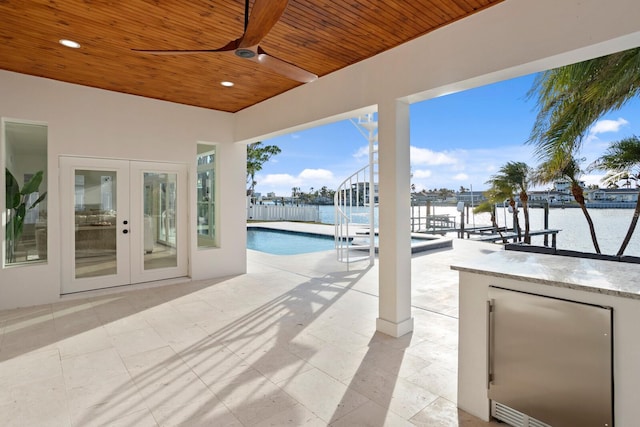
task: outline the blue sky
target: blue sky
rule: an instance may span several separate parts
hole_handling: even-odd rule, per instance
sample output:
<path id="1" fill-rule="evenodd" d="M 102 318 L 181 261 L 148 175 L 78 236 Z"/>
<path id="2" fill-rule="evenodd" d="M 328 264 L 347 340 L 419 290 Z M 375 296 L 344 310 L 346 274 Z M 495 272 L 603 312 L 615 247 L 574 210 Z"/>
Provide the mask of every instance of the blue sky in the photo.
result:
<path id="1" fill-rule="evenodd" d="M 519 78 L 429 100 L 411 105 L 411 154 L 412 182 L 418 190 L 444 187 L 457 190 L 462 186 L 476 190 L 486 189 L 486 181 L 507 161 L 523 161 L 532 166 L 538 164 L 532 154 L 532 147 L 524 144 L 528 137 L 535 119 L 535 101 L 526 99 L 535 75 Z M 270 160 L 256 176 L 257 182 L 256 191 L 264 194 L 274 192 L 279 196 L 290 196 L 292 187 L 300 187 L 304 192 L 324 186 L 334 189 L 347 177 L 367 163 L 367 141 L 352 122 L 347 120 L 262 141 L 267 144 L 280 146 L 282 152 Z M 594 125 L 584 143 L 580 156 L 586 157 L 585 166 L 603 153 L 609 142 L 640 134 L 640 102 L 636 100 L 607 115 Z M 602 175 L 583 176 L 587 184 L 598 183 Z"/>

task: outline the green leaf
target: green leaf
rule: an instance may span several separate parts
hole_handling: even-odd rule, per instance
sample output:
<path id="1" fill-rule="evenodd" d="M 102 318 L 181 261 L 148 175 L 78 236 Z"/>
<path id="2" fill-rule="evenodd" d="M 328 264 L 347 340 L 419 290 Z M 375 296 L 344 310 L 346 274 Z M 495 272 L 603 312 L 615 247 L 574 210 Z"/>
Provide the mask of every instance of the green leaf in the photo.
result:
<path id="1" fill-rule="evenodd" d="M 44 192 L 43 194 L 39 196 L 39 198 L 35 201 L 33 203 L 28 209 L 31 209 L 35 207 L 44 200 L 47 194 L 47 192 Z"/>
<path id="2" fill-rule="evenodd" d="M 6 193 L 6 209 L 15 209 L 20 203 L 20 191 L 18 182 L 8 169 L 5 170 L 6 181 L 5 185 Z"/>
<path id="3" fill-rule="evenodd" d="M 32 193 L 37 191 L 43 179 L 43 171 L 38 171 L 24 186 L 21 192 L 22 195 L 28 195 Z"/>
<path id="4" fill-rule="evenodd" d="M 36 206 L 45 199 L 47 192 L 40 195 L 28 208 L 26 204 L 28 196 L 38 191 L 38 189 L 43 179 L 43 171 L 39 171 L 26 183 L 21 192 L 18 182 L 8 169 L 6 169 L 6 207 L 9 211 L 9 219 L 6 226 L 6 239 L 9 244 L 15 244 L 22 236 L 25 218 L 28 211 Z"/>
<path id="5" fill-rule="evenodd" d="M 15 217 L 18 221 L 19 224 L 25 218 L 26 214 L 26 207 L 24 203 L 23 203 L 19 205 L 15 212 Z"/>

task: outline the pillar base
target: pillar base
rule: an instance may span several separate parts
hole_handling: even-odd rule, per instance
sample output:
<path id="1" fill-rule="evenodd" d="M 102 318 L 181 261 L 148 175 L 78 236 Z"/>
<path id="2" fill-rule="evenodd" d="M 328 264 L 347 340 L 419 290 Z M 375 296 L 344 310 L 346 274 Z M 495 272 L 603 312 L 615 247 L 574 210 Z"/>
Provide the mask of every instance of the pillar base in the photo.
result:
<path id="1" fill-rule="evenodd" d="M 396 338 L 400 337 L 404 335 L 413 331 L 414 327 L 414 320 L 412 317 L 399 323 L 395 323 L 381 318 L 376 318 L 376 327 L 377 331 L 381 332 Z"/>

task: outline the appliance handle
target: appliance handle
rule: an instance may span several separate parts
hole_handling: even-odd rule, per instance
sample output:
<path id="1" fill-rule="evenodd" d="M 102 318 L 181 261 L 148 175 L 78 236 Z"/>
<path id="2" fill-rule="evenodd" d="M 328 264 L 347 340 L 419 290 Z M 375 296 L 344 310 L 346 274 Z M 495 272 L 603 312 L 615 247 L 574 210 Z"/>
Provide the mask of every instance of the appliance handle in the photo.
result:
<path id="1" fill-rule="evenodd" d="M 487 389 L 490 389 L 491 385 L 493 381 L 494 369 L 494 329 L 495 325 L 494 316 L 494 305 L 495 301 L 492 299 L 487 300 L 486 310 L 487 332 L 487 343 L 486 347 L 487 351 Z"/>

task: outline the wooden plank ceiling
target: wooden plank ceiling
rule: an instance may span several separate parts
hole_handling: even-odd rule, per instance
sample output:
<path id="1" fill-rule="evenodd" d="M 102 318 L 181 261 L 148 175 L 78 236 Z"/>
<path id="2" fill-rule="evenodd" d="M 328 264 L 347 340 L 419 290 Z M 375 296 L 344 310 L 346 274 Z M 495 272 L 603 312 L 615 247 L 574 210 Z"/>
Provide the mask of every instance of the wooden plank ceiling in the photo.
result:
<path id="1" fill-rule="evenodd" d="M 125 93 L 228 112 L 235 112 L 291 89 L 301 84 L 283 77 L 256 63 L 229 54 L 159 55 L 140 54 L 131 49 L 216 49 L 241 36 L 244 29 L 244 0 L 192 0 L 176 1 L 142 0 L 113 1 L 97 0 L 0 0 L 0 69 Z M 285 13 L 259 45 L 270 54 L 316 74 L 321 77 L 389 49 L 502 1 L 495 0 L 290 0 Z M 65 48 L 57 42 L 64 37 L 82 44 L 80 49 Z M 220 85 L 220 81 L 232 81 L 236 85 L 228 89 Z"/>

